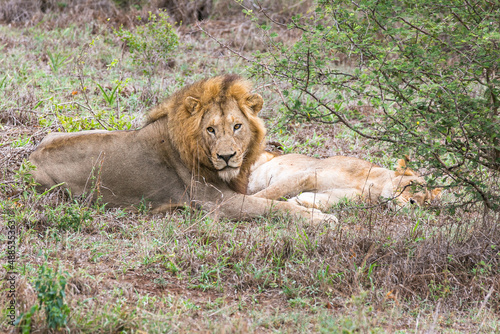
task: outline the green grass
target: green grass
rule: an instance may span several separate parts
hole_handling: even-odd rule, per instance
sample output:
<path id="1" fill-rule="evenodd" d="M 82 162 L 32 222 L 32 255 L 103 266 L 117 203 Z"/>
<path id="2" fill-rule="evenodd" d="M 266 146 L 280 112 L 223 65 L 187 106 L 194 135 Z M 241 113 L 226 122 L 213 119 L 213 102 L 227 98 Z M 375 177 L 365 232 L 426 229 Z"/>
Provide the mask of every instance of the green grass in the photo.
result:
<path id="1" fill-rule="evenodd" d="M 43 23 L 28 27 L 0 25 L 4 59 L 0 64 L 0 141 L 2 182 L 0 186 L 0 261 L 5 275 L 7 260 L 7 222 L 12 221 L 17 226 L 16 293 L 17 317 L 39 302 L 34 286 L 41 265 L 68 275 L 64 300 L 70 309 L 66 330 L 78 332 L 156 333 L 190 331 L 351 333 L 356 332 L 499 332 L 497 280 L 499 273 L 498 214 L 459 210 L 454 214 L 441 207 L 393 212 L 383 207 L 370 208 L 348 201 L 331 209 L 341 220 L 337 228 L 310 227 L 285 215 L 240 222 L 214 220 L 188 210 L 155 216 L 145 209 L 139 213 L 107 208 L 101 204 L 89 204 L 85 198 L 71 199 L 58 188 L 44 194 L 36 194 L 29 178 L 30 167 L 22 162 L 48 132 L 93 129 L 132 129 L 140 127 L 148 110 L 172 92 L 193 81 L 224 72 L 247 73 L 243 59 L 229 55 L 208 37 L 179 31 L 181 42 L 174 58 L 175 67 L 160 67 L 150 78 L 135 65 L 106 20 L 103 24 L 70 23 L 59 28 Z M 265 83 L 253 80 L 266 102 L 263 114 L 270 130 L 268 139 L 281 142 L 287 152 L 302 153 L 322 157 L 335 154 L 355 155 L 391 167 L 392 157 L 340 126 L 277 124 L 280 99 Z M 46 315 L 42 309 L 32 314 L 32 330 L 48 331 Z M 0 314 L 0 330 L 14 332 L 3 310 Z M 2 311 L 9 301 L 5 283 L 0 292 Z M 287 131 L 273 131 L 281 126 Z"/>

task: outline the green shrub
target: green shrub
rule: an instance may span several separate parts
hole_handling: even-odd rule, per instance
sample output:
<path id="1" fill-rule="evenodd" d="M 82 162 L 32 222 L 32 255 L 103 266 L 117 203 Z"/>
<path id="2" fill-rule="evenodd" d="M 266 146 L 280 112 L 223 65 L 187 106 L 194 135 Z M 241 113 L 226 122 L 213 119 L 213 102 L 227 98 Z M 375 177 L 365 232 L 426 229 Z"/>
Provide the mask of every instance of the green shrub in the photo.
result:
<path id="1" fill-rule="evenodd" d="M 115 130 L 130 130 L 132 126 L 131 121 L 135 118 L 127 114 L 116 115 L 116 114 L 106 110 L 100 110 L 91 116 L 72 116 L 57 112 L 56 117 L 66 132 L 76 132 L 86 130 L 100 129 Z"/>
<path id="2" fill-rule="evenodd" d="M 489 209 L 500 210 L 500 111 L 500 78 L 499 74 L 500 56 L 500 4 L 482 0 L 474 2 L 419 0 L 400 1 L 368 1 L 320 0 L 314 13 L 294 17 L 288 28 L 300 30 L 302 37 L 290 47 L 279 44 L 269 22 L 261 26 L 270 39 L 269 52 L 257 55 L 252 70 L 256 73 L 274 77 L 274 82 L 287 82 L 288 88 L 282 91 L 285 118 L 307 122 L 342 123 L 352 130 L 400 156 L 410 153 L 417 167 L 429 167 L 437 175 L 446 175 L 445 184 L 450 187 L 460 203 L 484 202 Z M 354 112 L 353 102 L 370 107 L 373 112 L 368 115 Z M 347 67 L 342 63 L 346 59 L 350 62 Z"/>
<path id="3" fill-rule="evenodd" d="M 68 230 L 79 231 L 84 223 L 89 222 L 93 220 L 92 211 L 87 207 L 75 201 L 76 202 L 66 205 L 60 205 L 54 208 L 48 206 L 46 207 L 47 217 L 48 221 L 56 224 L 57 228 L 61 230 Z"/>
<path id="4" fill-rule="evenodd" d="M 59 330 L 66 326 L 70 310 L 68 306 L 64 301 L 65 295 L 64 291 L 66 286 L 67 280 L 66 276 L 58 271 L 49 268 L 45 262 L 39 269 L 38 276 L 34 281 L 35 289 L 37 293 L 38 304 L 35 304 L 27 313 L 23 313 L 15 322 L 20 328 L 22 333 L 30 333 L 31 329 L 31 323 L 33 315 L 44 306 L 47 325 L 49 329 Z"/>
<path id="5" fill-rule="evenodd" d="M 168 16 L 165 12 L 161 12 L 157 15 L 150 13 L 145 24 L 137 26 L 135 31 L 126 30 L 121 27 L 117 32 L 115 29 L 115 34 L 120 37 L 122 41 L 126 43 L 129 51 L 131 52 L 134 63 L 142 67 L 146 74 L 151 75 L 156 67 L 160 64 L 166 66 L 173 55 L 173 51 L 178 47 L 178 37 L 172 26 L 168 21 Z M 145 19 L 137 17 L 141 21 Z"/>

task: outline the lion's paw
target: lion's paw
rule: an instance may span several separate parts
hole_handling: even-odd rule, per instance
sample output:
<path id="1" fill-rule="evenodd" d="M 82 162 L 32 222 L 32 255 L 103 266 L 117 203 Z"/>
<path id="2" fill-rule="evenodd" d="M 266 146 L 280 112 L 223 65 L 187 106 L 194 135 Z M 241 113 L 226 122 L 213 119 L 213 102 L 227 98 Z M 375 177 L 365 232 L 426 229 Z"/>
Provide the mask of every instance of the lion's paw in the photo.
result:
<path id="1" fill-rule="evenodd" d="M 326 214 L 321 211 L 317 209 L 309 209 L 309 211 L 312 217 L 313 223 L 316 225 L 320 224 L 325 225 L 330 228 L 334 228 L 338 223 L 339 222 L 336 216 L 332 214 Z"/>
<path id="2" fill-rule="evenodd" d="M 324 214 L 325 217 L 324 222 L 328 227 L 333 228 L 337 226 L 339 222 L 338 218 L 335 215 L 331 214 Z"/>

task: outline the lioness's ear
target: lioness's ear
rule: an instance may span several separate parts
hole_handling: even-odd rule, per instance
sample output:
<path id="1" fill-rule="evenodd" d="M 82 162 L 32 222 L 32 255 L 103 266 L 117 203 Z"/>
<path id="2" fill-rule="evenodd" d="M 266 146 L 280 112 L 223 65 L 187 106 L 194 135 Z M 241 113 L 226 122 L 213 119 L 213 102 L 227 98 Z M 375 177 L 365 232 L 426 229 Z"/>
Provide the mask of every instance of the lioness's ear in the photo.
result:
<path id="1" fill-rule="evenodd" d="M 406 162 L 404 159 L 398 159 L 396 165 L 396 170 L 395 172 L 396 176 L 404 175 L 407 176 L 418 176 L 418 174 L 411 169 L 407 167 Z"/>
<path id="2" fill-rule="evenodd" d="M 403 175 L 405 174 L 406 164 L 405 160 L 403 159 L 398 159 L 396 163 L 396 176 Z"/>
<path id="3" fill-rule="evenodd" d="M 254 95 L 250 95 L 247 99 L 247 103 L 249 107 L 253 110 L 256 115 L 257 115 L 260 110 L 262 109 L 264 101 L 260 94 L 252 94 Z"/>
<path id="4" fill-rule="evenodd" d="M 188 111 L 193 114 L 196 110 L 200 104 L 200 101 L 197 99 L 190 96 L 189 96 L 185 99 L 184 104 L 185 106 Z"/>
<path id="5" fill-rule="evenodd" d="M 434 199 L 440 199 L 441 197 L 442 192 L 442 188 L 436 188 L 431 191 L 431 198 Z"/>

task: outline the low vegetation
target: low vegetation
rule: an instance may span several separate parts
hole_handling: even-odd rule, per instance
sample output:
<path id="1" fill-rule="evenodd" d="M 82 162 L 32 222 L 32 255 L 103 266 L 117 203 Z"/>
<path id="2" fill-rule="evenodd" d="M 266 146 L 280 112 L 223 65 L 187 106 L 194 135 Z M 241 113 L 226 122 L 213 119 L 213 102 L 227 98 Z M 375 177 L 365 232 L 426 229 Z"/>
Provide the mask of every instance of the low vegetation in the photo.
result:
<path id="1" fill-rule="evenodd" d="M 252 76 L 256 68 L 245 59 L 259 60 L 268 43 L 260 28 L 271 21 L 281 43 L 288 46 L 299 40 L 301 32 L 285 27 L 297 13 L 307 14 L 314 4 L 309 1 L 242 1 L 246 15 L 235 1 L 170 1 L 184 4 L 171 9 L 160 1 L 147 3 L 140 1 L 9 1 L 0 7 L 0 156 L 1 183 L 0 188 L 0 260 L 2 264 L 0 298 L 0 328 L 2 332 L 81 332 L 152 333 L 201 331 L 222 332 L 500 332 L 500 215 L 480 202 L 459 206 L 452 188 L 445 190 L 442 203 L 426 209 L 410 208 L 392 211 L 385 207 L 345 201 L 332 208 L 340 222 L 335 228 L 313 227 L 285 216 L 238 222 L 214 220 L 187 208 L 170 214 L 152 215 L 145 205 L 135 212 L 107 208 L 105 203 L 92 203 L 86 198 L 73 198 L 57 187 L 43 194 L 35 193 L 28 156 L 48 132 L 94 129 L 124 130 L 140 127 L 148 110 L 176 89 L 202 78 L 229 72 L 249 77 L 266 102 L 262 114 L 269 129 L 268 148 L 320 157 L 340 154 L 359 157 L 391 169 L 399 156 L 390 148 L 350 130 L 340 122 L 314 122 L 308 118 L 290 117 L 281 93 L 290 89 L 291 82 L 276 76 Z M 339 109 L 357 124 L 373 119 L 380 110 L 361 98 Z M 343 72 L 351 71 L 356 58 L 335 64 Z M 15 319 L 10 318 L 10 301 L 15 300 Z M 263 13 L 267 15 L 255 17 L 248 11 Z M 427 176 L 430 170 L 422 168 L 418 171 Z M 168 45 L 155 44 L 169 39 Z M 9 257 L 13 248 L 17 257 Z"/>

